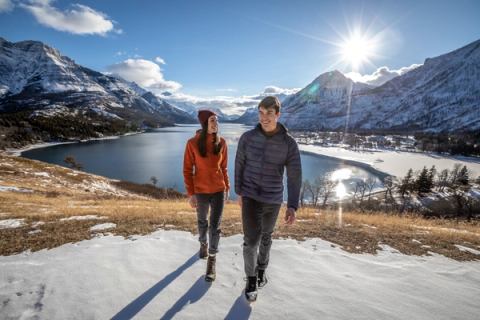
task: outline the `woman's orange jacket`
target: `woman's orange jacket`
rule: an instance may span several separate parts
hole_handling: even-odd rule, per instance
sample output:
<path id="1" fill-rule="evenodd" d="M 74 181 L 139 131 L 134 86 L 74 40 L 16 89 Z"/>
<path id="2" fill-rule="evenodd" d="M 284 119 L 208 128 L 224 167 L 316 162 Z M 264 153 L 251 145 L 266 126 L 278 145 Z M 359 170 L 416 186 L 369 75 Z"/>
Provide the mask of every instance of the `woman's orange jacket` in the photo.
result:
<path id="1" fill-rule="evenodd" d="M 183 171 L 185 187 L 189 196 L 199 193 L 214 193 L 224 191 L 228 191 L 230 187 L 227 169 L 228 158 L 226 142 L 222 137 L 220 142 L 222 147 L 217 156 L 213 152 L 214 147 L 212 142 L 213 138 L 213 134 L 207 134 L 207 157 L 201 157 L 197 144 L 200 136 L 200 131 L 197 131 L 197 134 L 187 142 L 184 155 L 184 160 Z"/>

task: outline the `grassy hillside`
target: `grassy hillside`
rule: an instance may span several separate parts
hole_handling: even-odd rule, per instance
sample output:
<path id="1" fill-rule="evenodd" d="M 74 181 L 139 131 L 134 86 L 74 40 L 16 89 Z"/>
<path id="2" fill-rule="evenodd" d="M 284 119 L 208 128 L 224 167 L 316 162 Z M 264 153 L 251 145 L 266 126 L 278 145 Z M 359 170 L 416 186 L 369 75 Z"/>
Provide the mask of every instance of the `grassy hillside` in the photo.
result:
<path id="1" fill-rule="evenodd" d="M 184 197 L 172 190 L 159 189 L 151 185 L 138 185 L 109 179 L 38 161 L 0 154 L 0 222 L 15 222 L 19 225 L 14 228 L 0 228 L 0 255 L 12 255 L 29 249 L 34 251 L 91 238 L 106 233 L 128 237 L 135 234 L 147 234 L 158 229 L 179 229 L 196 233 L 196 212 L 188 206 Z M 317 237 L 327 240 L 349 252 L 375 254 L 386 244 L 405 254 L 426 255 L 434 253 L 458 260 L 472 260 L 480 258 L 480 223 L 476 221 L 471 222 L 436 219 L 426 219 L 416 216 L 402 216 L 377 213 L 371 214 L 352 211 L 348 212 L 302 208 L 298 212 L 296 225 L 290 226 L 283 225 L 283 209 L 278 222 L 275 237 L 289 237 L 301 240 L 310 237 Z M 235 202 L 227 202 L 222 221 L 223 236 L 242 233 L 240 209 Z M 91 227 L 103 223 L 114 223 L 117 227 L 106 230 L 92 231 Z M 83 216 L 83 220 L 67 218 Z"/>

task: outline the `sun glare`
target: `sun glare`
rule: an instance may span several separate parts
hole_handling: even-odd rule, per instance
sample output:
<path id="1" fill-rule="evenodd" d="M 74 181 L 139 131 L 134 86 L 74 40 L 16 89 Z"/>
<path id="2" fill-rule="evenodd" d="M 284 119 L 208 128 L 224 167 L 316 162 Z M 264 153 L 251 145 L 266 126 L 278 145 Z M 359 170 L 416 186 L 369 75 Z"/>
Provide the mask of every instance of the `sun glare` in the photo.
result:
<path id="1" fill-rule="evenodd" d="M 357 33 L 352 35 L 341 44 L 341 51 L 342 59 L 347 63 L 351 65 L 354 70 L 358 70 L 364 63 L 368 62 L 371 57 L 375 55 L 375 45 L 373 41 Z"/>

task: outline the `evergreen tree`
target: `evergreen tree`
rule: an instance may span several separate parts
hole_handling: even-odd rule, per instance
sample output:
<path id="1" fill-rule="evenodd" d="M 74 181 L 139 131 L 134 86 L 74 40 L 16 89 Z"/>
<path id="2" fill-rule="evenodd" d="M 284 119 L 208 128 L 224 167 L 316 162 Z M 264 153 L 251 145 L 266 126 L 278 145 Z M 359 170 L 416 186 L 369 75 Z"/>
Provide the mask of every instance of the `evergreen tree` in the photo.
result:
<path id="1" fill-rule="evenodd" d="M 431 184 L 429 178 L 429 172 L 425 166 L 424 167 L 415 181 L 415 188 L 419 195 L 430 192 L 431 190 Z"/>
<path id="2" fill-rule="evenodd" d="M 402 197 L 403 199 L 405 195 L 411 188 L 413 180 L 413 170 L 410 168 L 406 175 L 402 180 L 399 187 L 399 188 L 400 193 Z"/>
<path id="3" fill-rule="evenodd" d="M 465 186 L 469 184 L 469 174 L 468 170 L 466 166 L 463 166 L 459 173 L 458 179 L 457 180 L 458 184 Z"/>

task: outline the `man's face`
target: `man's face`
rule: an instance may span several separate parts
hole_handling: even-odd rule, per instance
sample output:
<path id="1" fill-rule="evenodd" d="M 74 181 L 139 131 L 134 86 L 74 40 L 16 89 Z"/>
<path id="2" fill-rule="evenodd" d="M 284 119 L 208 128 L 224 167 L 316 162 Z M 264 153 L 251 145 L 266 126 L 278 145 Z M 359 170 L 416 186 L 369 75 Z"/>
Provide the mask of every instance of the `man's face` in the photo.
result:
<path id="1" fill-rule="evenodd" d="M 208 133 L 213 134 L 218 132 L 218 121 L 217 116 L 213 115 L 209 117 L 208 122 Z"/>
<path id="2" fill-rule="evenodd" d="M 275 130 L 276 129 L 278 120 L 280 116 L 280 112 L 276 113 L 276 110 L 273 108 L 269 108 L 267 109 L 262 106 L 261 106 L 258 111 L 259 111 L 259 121 L 263 130 L 266 132 L 271 132 Z"/>

